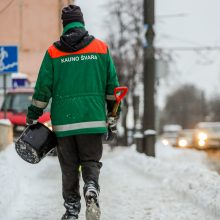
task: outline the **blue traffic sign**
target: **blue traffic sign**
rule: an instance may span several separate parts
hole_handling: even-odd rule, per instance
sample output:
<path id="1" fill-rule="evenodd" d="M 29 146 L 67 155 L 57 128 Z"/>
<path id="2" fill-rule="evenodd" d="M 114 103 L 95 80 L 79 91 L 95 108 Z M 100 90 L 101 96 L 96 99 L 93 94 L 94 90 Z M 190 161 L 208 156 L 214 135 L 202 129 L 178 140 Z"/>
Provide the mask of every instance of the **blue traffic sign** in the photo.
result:
<path id="1" fill-rule="evenodd" d="M 0 74 L 7 73 L 13 73 L 18 72 L 18 47 L 16 46 L 0 46 Z"/>

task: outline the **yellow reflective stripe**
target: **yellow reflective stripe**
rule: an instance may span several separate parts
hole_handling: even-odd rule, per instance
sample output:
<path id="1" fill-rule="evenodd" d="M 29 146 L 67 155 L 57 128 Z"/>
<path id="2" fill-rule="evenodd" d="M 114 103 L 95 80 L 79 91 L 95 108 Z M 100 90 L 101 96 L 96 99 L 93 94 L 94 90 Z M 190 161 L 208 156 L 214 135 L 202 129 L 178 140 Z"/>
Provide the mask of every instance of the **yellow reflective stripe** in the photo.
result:
<path id="1" fill-rule="evenodd" d="M 77 123 L 62 125 L 57 125 L 53 126 L 53 130 L 58 132 L 74 130 L 83 129 L 91 128 L 106 127 L 106 122 L 104 121 L 94 121 L 90 122 L 85 122 Z"/>
<path id="2" fill-rule="evenodd" d="M 116 99 L 114 95 L 106 95 L 106 100 L 115 101 Z"/>
<path id="3" fill-rule="evenodd" d="M 43 108 L 43 109 L 47 107 L 48 102 L 44 102 L 33 99 L 32 100 L 32 105 L 33 105 L 39 108 Z"/>

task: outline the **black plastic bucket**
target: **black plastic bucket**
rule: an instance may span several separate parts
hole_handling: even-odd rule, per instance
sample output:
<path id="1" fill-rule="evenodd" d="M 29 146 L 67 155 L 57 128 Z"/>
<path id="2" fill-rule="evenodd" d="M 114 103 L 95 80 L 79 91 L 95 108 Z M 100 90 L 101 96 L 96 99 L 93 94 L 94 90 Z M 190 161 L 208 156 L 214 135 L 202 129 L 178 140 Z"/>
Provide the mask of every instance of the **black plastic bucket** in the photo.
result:
<path id="1" fill-rule="evenodd" d="M 19 156 L 24 160 L 32 164 L 34 164 L 38 163 L 52 150 L 57 146 L 57 139 L 55 133 L 49 129 L 49 128 L 42 124 L 38 122 L 38 123 L 33 125 L 29 125 L 23 132 L 16 142 L 15 143 L 15 148 Z"/>

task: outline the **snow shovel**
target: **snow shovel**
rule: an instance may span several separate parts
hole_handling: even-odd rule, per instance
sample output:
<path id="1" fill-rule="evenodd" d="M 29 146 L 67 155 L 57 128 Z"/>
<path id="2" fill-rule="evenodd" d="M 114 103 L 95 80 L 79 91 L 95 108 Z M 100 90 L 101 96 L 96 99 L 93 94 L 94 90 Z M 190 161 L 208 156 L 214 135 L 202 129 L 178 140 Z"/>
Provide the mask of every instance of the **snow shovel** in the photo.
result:
<path id="1" fill-rule="evenodd" d="M 128 91 L 128 88 L 126 87 L 116 87 L 114 90 L 114 95 L 116 99 L 116 101 L 113 107 L 112 113 L 110 117 L 116 117 L 119 106 L 121 101 L 126 95 Z M 113 140 L 116 135 L 114 132 L 114 135 L 112 131 L 109 126 L 108 128 L 108 132 L 106 138 L 107 141 L 109 141 Z"/>

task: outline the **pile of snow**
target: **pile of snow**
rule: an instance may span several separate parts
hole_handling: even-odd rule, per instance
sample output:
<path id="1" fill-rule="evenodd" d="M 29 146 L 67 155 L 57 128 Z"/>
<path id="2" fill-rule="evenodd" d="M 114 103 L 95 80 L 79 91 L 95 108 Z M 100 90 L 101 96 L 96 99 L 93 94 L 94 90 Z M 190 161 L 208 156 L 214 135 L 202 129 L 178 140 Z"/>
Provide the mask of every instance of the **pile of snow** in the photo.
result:
<path id="1" fill-rule="evenodd" d="M 5 119 L 0 119 L 0 125 L 12 126 L 10 125 L 12 125 L 10 121 L 11 120 Z"/>
<path id="2" fill-rule="evenodd" d="M 187 150 L 185 152 L 192 156 L 191 158 L 185 157 L 183 151 L 173 150 L 169 149 L 165 149 L 164 154 L 159 150 L 163 150 L 160 145 L 157 144 L 158 157 L 154 158 L 141 154 L 136 153 L 134 148 L 126 152 L 126 156 L 123 154 L 123 159 L 138 170 L 139 170 L 149 176 L 149 175 L 162 181 L 164 185 L 168 188 L 177 192 L 182 196 L 194 202 L 201 207 L 202 207 L 209 211 L 216 216 L 220 216 L 220 176 L 215 172 L 210 170 L 205 163 L 205 155 L 202 151 L 200 155 L 200 153 Z M 182 156 L 181 160 L 178 156 Z M 194 161 L 190 159 L 194 157 Z M 164 149 L 167 146 L 163 146 Z"/>

